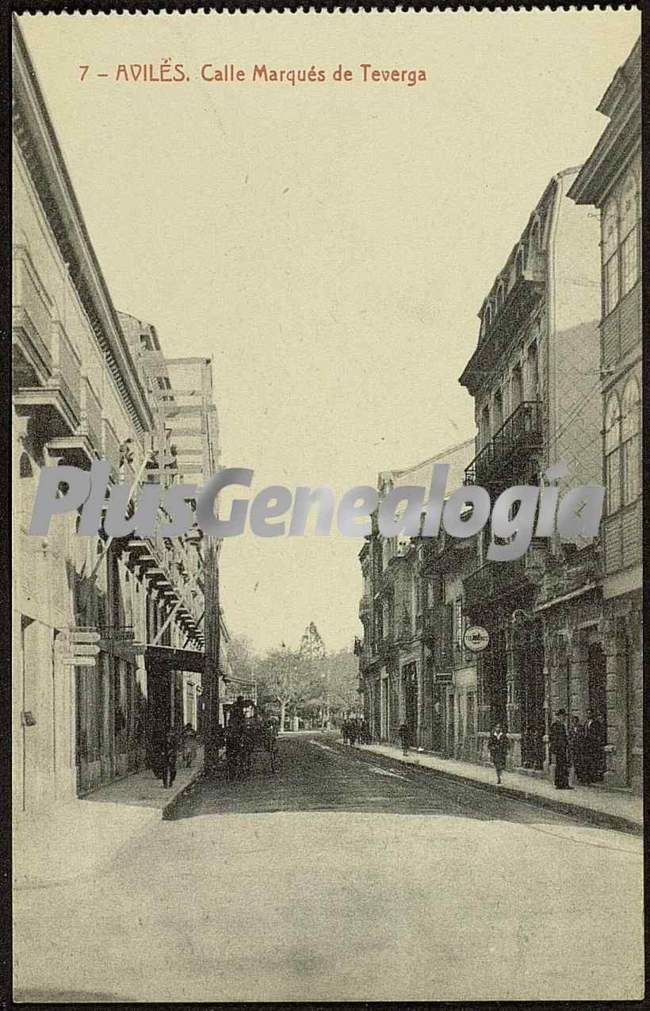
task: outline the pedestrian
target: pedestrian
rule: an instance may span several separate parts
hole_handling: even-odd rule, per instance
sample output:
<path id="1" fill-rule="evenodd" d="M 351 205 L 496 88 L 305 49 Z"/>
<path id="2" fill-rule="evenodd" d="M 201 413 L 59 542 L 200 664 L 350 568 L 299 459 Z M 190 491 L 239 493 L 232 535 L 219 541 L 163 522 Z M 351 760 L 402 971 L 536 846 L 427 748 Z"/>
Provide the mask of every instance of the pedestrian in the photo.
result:
<path id="1" fill-rule="evenodd" d="M 488 740 L 488 747 L 497 775 L 497 784 L 501 784 L 501 776 L 506 766 L 507 754 L 510 746 L 510 742 L 506 732 L 503 728 L 501 722 L 496 723 Z"/>
<path id="2" fill-rule="evenodd" d="M 351 746 L 355 745 L 357 738 L 357 729 L 355 720 L 350 720 L 348 726 L 348 732 L 349 742 Z"/>
<path id="3" fill-rule="evenodd" d="M 183 727 L 182 738 L 183 762 L 187 768 L 191 767 L 196 756 L 197 745 L 196 740 L 196 732 L 192 724 L 189 722 Z"/>
<path id="4" fill-rule="evenodd" d="M 349 744 L 349 723 L 347 719 L 345 719 L 342 724 L 341 728 L 343 743 L 345 744 Z"/>
<path id="5" fill-rule="evenodd" d="M 176 770 L 178 743 L 177 736 L 172 727 L 166 733 L 163 742 L 161 758 L 161 768 L 163 785 L 166 789 L 173 785 L 176 775 Z"/>
<path id="6" fill-rule="evenodd" d="M 555 768 L 554 781 L 556 789 L 572 789 L 568 782 L 569 768 L 569 740 L 565 722 L 567 712 L 563 709 L 558 709 L 555 721 L 551 724 L 549 732 L 549 755 L 555 759 Z"/>
<path id="7" fill-rule="evenodd" d="M 409 749 L 411 742 L 409 725 L 403 721 L 398 730 L 398 736 L 400 740 L 402 748 L 402 752 L 404 756 L 408 755 Z"/>
<path id="8" fill-rule="evenodd" d="M 581 785 L 588 785 L 589 781 L 587 764 L 585 760 L 585 728 L 581 723 L 578 715 L 574 713 L 568 733 L 570 761 L 573 767 L 575 775 L 575 781 Z"/>

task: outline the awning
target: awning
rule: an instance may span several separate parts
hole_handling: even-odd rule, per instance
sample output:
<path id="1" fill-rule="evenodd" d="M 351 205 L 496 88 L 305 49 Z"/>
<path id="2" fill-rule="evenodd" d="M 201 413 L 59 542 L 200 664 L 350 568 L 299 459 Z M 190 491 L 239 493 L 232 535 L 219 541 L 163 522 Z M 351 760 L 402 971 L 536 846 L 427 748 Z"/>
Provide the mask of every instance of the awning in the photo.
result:
<path id="1" fill-rule="evenodd" d="M 203 673 L 205 669 L 205 652 L 166 646 L 147 646 L 145 650 L 145 664 L 148 669 L 163 671 L 183 671 Z"/>

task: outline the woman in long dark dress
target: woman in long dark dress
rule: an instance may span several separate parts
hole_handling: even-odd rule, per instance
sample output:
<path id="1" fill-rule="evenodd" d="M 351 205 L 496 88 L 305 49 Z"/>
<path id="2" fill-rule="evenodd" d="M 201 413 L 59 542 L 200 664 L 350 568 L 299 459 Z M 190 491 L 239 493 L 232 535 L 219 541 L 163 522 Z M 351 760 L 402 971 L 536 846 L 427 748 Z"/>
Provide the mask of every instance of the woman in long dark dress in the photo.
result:
<path id="1" fill-rule="evenodd" d="M 507 753 L 510 745 L 507 734 L 503 729 L 501 724 L 497 723 L 494 728 L 488 741 L 488 747 L 497 775 L 497 783 L 501 784 L 501 775 L 506 766 Z"/>

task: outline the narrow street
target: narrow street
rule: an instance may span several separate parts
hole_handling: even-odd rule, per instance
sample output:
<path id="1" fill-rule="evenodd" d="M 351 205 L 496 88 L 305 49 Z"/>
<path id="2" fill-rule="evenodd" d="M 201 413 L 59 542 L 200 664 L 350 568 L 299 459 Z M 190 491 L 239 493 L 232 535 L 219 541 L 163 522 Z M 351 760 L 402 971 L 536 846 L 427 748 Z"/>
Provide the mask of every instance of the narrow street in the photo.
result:
<path id="1" fill-rule="evenodd" d="M 40 1001 L 202 1001 L 584 999 L 639 998 L 642 994 L 642 841 L 636 837 L 580 824 L 577 820 L 343 745 L 330 733 L 281 737 L 279 770 L 273 774 L 262 756 L 247 782 L 199 781 L 182 803 L 175 821 L 154 822 L 90 880 L 18 892 L 15 897 L 16 999 Z M 33 982 L 48 980 L 47 991 Z"/>

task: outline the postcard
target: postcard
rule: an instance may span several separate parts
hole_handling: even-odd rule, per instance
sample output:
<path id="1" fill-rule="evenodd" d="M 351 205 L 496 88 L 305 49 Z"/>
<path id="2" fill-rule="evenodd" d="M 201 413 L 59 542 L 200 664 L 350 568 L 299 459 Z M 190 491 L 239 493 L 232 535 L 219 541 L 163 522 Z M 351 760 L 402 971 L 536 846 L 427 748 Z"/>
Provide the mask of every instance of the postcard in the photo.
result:
<path id="1" fill-rule="evenodd" d="M 641 46 L 638 8 L 274 11 L 150 10 L 127 13 L 77 3 L 74 12 L 13 14 L 12 611 L 13 986 L 16 1003 L 429 1002 L 639 1000 L 644 995 L 641 380 Z"/>

